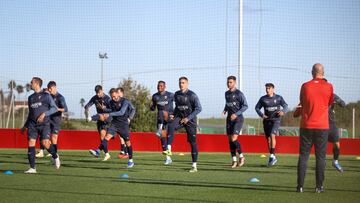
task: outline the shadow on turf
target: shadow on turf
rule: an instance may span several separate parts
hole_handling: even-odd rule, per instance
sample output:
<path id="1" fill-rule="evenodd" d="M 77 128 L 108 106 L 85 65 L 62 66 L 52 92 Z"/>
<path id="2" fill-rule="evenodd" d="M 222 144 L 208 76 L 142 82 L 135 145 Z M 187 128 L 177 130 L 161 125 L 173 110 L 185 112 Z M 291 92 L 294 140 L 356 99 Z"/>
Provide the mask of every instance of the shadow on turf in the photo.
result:
<path id="1" fill-rule="evenodd" d="M 173 200 L 192 202 L 220 202 L 218 201 L 214 201 L 199 199 L 187 199 L 183 198 L 161 197 L 152 196 L 135 194 L 136 195 L 118 194 L 98 193 L 92 193 L 94 192 L 89 193 L 85 192 L 75 192 L 63 191 L 55 190 L 39 189 L 33 188 L 32 187 L 31 192 L 39 192 L 51 194 L 52 193 L 61 194 L 82 195 L 99 196 L 114 197 L 118 197 L 120 201 L 122 197 L 123 198 L 132 198 L 137 199 L 141 198 L 152 199 L 162 201 L 169 200 Z M 16 188 L 6 187 L 1 187 L 0 185 L 0 189 L 3 190 L 24 191 L 29 192 L 29 189 Z"/>
<path id="2" fill-rule="evenodd" d="M 215 188 L 244 189 L 253 190 L 270 191 L 295 192 L 295 187 L 283 186 L 275 185 L 253 184 L 240 184 L 236 185 L 232 183 L 231 184 L 223 183 L 209 182 L 189 181 L 185 181 L 175 180 L 177 181 L 165 180 L 143 179 L 139 178 L 121 179 L 112 177 L 96 176 L 81 175 L 77 174 L 78 175 L 64 174 L 52 174 L 42 173 L 37 175 L 55 176 L 59 176 L 77 178 L 87 178 L 104 180 L 106 179 L 110 181 L 117 182 L 127 182 L 131 184 L 137 183 L 140 184 L 168 185 L 176 186 L 193 187 L 204 187 Z M 360 190 L 350 190 L 335 188 L 337 189 L 326 188 L 326 191 L 349 192 L 354 192 L 358 193 Z M 178 168 L 177 171 L 187 171 L 187 168 Z M 23 173 L 23 170 L 14 170 L 15 173 Z M 137 171 L 133 169 L 129 169 L 133 172 Z M 197 200 L 188 200 L 191 201 L 199 201 Z M 157 197 L 149 197 L 152 198 L 159 198 Z M 174 199 L 175 200 L 183 200 L 181 199 Z M 130 198 L 134 196 L 129 195 Z M 254 172 L 249 170 L 248 172 Z M 170 201 L 173 198 L 169 198 Z M 72 194 L 77 194 L 76 192 Z M 142 171 L 143 169 L 138 170 Z"/>
<path id="3" fill-rule="evenodd" d="M 202 187 L 219 188 L 240 189 L 256 190 L 269 191 L 291 192 L 296 192 L 294 187 L 284 186 L 274 185 L 252 184 L 242 184 L 236 185 L 232 183 L 233 184 L 217 183 L 198 182 L 188 181 L 176 181 L 162 180 L 142 179 L 134 178 L 136 179 L 130 178 L 132 179 L 126 180 L 130 183 L 148 184 L 163 185 L 173 185 L 177 186 L 194 187 Z M 352 192 L 358 193 L 360 190 L 354 190 L 336 189 L 332 189 L 326 188 L 326 191 Z M 122 180 L 115 180 L 117 182 Z"/>

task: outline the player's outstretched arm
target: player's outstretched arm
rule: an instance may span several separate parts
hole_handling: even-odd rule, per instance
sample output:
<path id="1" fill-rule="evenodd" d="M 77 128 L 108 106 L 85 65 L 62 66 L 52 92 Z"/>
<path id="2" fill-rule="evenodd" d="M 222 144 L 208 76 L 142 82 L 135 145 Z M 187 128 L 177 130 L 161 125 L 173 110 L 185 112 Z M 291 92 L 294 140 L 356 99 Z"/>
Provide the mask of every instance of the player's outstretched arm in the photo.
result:
<path id="1" fill-rule="evenodd" d="M 57 106 L 55 102 L 51 96 L 49 94 L 48 97 L 50 109 L 48 111 L 44 112 L 45 116 L 49 116 L 57 112 L 58 110 Z"/>
<path id="2" fill-rule="evenodd" d="M 247 100 L 246 99 L 243 93 L 241 92 L 240 91 L 238 95 L 239 99 L 239 100 L 242 105 L 240 109 L 235 113 L 238 117 L 239 116 L 245 112 L 248 108 Z"/>
<path id="3" fill-rule="evenodd" d="M 59 108 L 58 110 L 62 112 L 68 112 L 68 108 L 64 97 L 61 97 L 60 100 L 60 105 L 64 108 Z"/>
<path id="4" fill-rule="evenodd" d="M 190 120 L 192 119 L 198 114 L 202 111 L 202 107 L 198 98 L 196 94 L 193 94 L 191 98 L 194 104 L 194 111 L 189 115 L 187 119 Z"/>
<path id="5" fill-rule="evenodd" d="M 341 107 L 345 107 L 346 106 L 345 101 L 341 99 L 338 95 L 334 94 L 334 102 Z"/>
<path id="6" fill-rule="evenodd" d="M 116 116 L 123 116 L 126 112 L 127 108 L 129 107 L 130 103 L 125 100 L 119 111 L 109 113 L 110 118 L 111 117 Z"/>
<path id="7" fill-rule="evenodd" d="M 263 118 L 264 115 L 261 111 L 262 106 L 263 108 L 261 101 L 261 100 L 260 98 L 255 107 L 255 109 L 256 113 L 260 116 L 259 117 Z"/>
<path id="8" fill-rule="evenodd" d="M 287 113 L 289 109 L 288 110 L 288 105 L 284 99 L 283 98 L 282 96 L 281 99 L 281 103 L 280 104 L 282 108 L 282 113 L 283 111 L 285 115 Z"/>

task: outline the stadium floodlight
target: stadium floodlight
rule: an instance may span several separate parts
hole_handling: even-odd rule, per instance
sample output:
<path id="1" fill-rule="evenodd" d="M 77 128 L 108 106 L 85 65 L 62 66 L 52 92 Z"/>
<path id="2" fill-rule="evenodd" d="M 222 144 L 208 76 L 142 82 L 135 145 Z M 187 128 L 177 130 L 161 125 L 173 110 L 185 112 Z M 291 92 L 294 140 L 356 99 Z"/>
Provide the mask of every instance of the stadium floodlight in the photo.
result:
<path id="1" fill-rule="evenodd" d="M 99 57 L 101 60 L 101 85 L 103 88 L 103 63 L 104 59 L 108 59 L 107 53 L 105 52 L 103 53 L 99 52 Z"/>

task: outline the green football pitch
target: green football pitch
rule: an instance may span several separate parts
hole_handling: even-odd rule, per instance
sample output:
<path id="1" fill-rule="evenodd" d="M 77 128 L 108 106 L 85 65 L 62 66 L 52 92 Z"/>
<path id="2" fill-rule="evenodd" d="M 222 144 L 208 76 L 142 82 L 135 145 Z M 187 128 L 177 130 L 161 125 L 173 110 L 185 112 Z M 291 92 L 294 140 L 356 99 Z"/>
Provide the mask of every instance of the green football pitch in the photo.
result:
<path id="1" fill-rule="evenodd" d="M 230 158 L 227 153 L 199 153 L 198 173 L 191 173 L 187 172 L 191 165 L 189 152 L 182 156 L 178 152 L 173 155 L 174 163 L 170 166 L 164 166 L 162 161 L 163 156 L 159 153 L 136 152 L 134 157 L 135 167 L 131 169 L 126 168 L 126 160 L 121 160 L 116 157 L 117 152 L 111 152 L 112 157 L 109 161 L 105 162 L 93 157 L 86 151 L 61 151 L 62 166 L 60 170 L 56 170 L 51 164 L 49 158 L 37 159 L 37 174 L 23 174 L 24 170 L 28 169 L 27 153 L 26 149 L 0 149 L 0 202 L 120 202 L 126 200 L 132 202 L 280 202 L 360 202 L 360 161 L 354 156 L 341 156 L 341 163 L 345 170 L 344 174 L 337 172 L 331 165 L 331 157 L 328 156 L 326 171 L 325 193 L 319 194 L 314 193 L 315 178 L 314 173 L 314 155 L 310 158 L 306 181 L 303 193 L 295 193 L 297 155 L 278 155 L 279 160 L 276 166 L 270 168 L 266 167 L 267 158 L 261 158 L 259 154 L 247 154 L 245 166 L 234 169 L 229 168 Z M 261 181 L 257 183 L 248 182 L 255 177 Z M 7 170 L 14 171 L 13 175 L 3 174 Z M 122 174 L 127 174 L 129 178 L 121 178 Z"/>

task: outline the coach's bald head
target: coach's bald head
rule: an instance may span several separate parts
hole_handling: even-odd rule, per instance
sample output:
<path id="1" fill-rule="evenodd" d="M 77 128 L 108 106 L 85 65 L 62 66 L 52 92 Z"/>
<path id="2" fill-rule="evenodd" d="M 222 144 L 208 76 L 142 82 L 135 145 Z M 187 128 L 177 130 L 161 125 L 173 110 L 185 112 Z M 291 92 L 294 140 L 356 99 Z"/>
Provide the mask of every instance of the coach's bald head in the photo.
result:
<path id="1" fill-rule="evenodd" d="M 312 74 L 313 78 L 323 78 L 324 76 L 324 68 L 322 64 L 318 63 L 317 63 L 313 65 L 312 70 Z"/>

